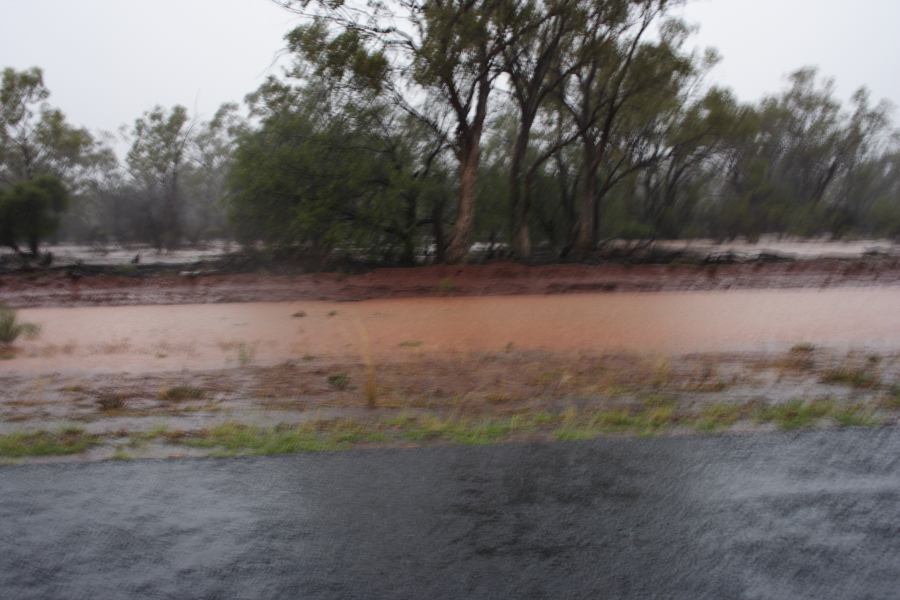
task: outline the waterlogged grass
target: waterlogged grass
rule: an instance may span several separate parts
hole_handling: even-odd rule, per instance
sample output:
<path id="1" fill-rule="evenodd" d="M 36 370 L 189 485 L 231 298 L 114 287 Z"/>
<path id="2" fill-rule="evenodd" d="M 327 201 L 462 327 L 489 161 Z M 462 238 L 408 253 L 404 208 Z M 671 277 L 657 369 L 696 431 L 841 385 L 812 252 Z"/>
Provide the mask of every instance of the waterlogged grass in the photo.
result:
<path id="1" fill-rule="evenodd" d="M 745 416 L 746 410 L 744 406 L 738 404 L 716 403 L 705 407 L 701 410 L 694 422 L 696 428 L 701 431 L 710 432 L 728 428 L 731 427 Z"/>
<path id="2" fill-rule="evenodd" d="M 50 432 L 29 432 L 0 436 L 0 459 L 77 454 L 103 443 L 110 443 L 114 460 L 129 460 L 131 453 L 151 442 L 202 449 L 210 456 L 269 455 L 337 451 L 360 446 L 397 446 L 437 444 L 484 445 L 519 440 L 547 440 L 570 441 L 587 440 L 610 434 L 647 436 L 694 430 L 706 432 L 726 430 L 740 423 L 774 424 L 786 431 L 825 425 L 845 427 L 867 427 L 879 425 L 900 407 L 886 404 L 886 400 L 866 403 L 844 404 L 827 399 L 797 400 L 775 405 L 716 403 L 698 407 L 680 406 L 675 399 L 662 396 L 648 396 L 640 404 L 625 408 L 596 410 L 569 408 L 561 412 L 538 411 L 507 416 L 469 415 L 421 415 L 401 414 L 385 418 L 321 420 L 292 425 L 266 427 L 230 422 L 200 431 L 173 431 L 163 425 L 141 432 L 117 432 L 105 436 L 89 435 L 77 427 Z M 127 435 L 126 445 L 115 441 Z"/>
<path id="3" fill-rule="evenodd" d="M 879 425 L 881 421 L 873 410 L 863 405 L 852 405 L 835 410 L 831 415 L 835 422 L 844 427 L 870 427 Z"/>
<path id="4" fill-rule="evenodd" d="M 466 445 L 484 445 L 519 439 L 553 439 L 561 441 L 573 441 L 593 439 L 606 434 L 655 435 L 669 432 L 678 427 L 707 431 L 726 430 L 742 420 L 754 420 L 758 423 L 773 423 L 783 430 L 792 430 L 814 426 L 826 419 L 841 426 L 872 426 L 881 423 L 873 408 L 861 404 L 840 406 L 829 400 L 795 400 L 784 404 L 764 406 L 719 403 L 706 406 L 698 411 L 679 411 L 674 404 L 653 402 L 641 409 L 623 409 L 580 412 L 572 408 L 560 413 L 541 412 L 504 417 L 453 417 L 400 415 L 386 419 L 365 421 L 345 420 L 323 421 L 294 426 L 267 428 L 229 423 L 204 431 L 180 435 L 167 433 L 170 442 L 213 450 L 218 455 L 253 454 L 262 455 L 343 450 L 361 444 L 392 445 L 442 443 Z"/>
<path id="5" fill-rule="evenodd" d="M 791 430 L 813 426 L 819 420 L 832 414 L 835 407 L 833 402 L 825 400 L 818 400 L 807 402 L 800 400 L 793 400 L 782 404 L 763 407 L 757 410 L 756 415 L 757 421 L 763 423 L 775 423 L 783 430 Z"/>
<path id="6" fill-rule="evenodd" d="M 181 435 L 168 433 L 170 441 L 191 447 L 217 450 L 219 454 L 231 455 L 236 454 L 269 455 L 340 450 L 362 443 L 378 443 L 388 441 L 383 432 L 367 423 L 348 420 L 337 420 L 310 423 L 296 426 L 282 425 L 274 427 L 260 427 L 234 423 L 226 423 L 205 431 Z"/>
<path id="7" fill-rule="evenodd" d="M 868 389 L 878 387 L 880 384 L 879 377 L 867 369 L 846 367 L 833 368 L 823 373 L 822 382 L 827 384 L 844 385 L 855 388 Z"/>
<path id="8" fill-rule="evenodd" d="M 100 443 L 100 438 L 94 435 L 86 434 L 81 428 L 66 428 L 53 432 L 44 431 L 15 433 L 0 436 L 0 457 L 9 458 L 40 457 L 79 454 Z"/>

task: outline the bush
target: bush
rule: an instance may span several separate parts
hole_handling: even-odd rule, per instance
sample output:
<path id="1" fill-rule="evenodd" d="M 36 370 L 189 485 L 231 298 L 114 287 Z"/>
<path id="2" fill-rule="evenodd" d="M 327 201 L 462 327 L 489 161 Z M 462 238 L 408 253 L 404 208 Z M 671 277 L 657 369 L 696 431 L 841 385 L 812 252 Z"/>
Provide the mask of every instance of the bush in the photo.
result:
<path id="1" fill-rule="evenodd" d="M 16 311 L 4 305 L 0 305 L 0 344 L 5 345 L 11 344 L 19 337 L 23 335 L 30 339 L 36 337 L 40 332 L 40 326 L 36 324 L 19 322 Z"/>

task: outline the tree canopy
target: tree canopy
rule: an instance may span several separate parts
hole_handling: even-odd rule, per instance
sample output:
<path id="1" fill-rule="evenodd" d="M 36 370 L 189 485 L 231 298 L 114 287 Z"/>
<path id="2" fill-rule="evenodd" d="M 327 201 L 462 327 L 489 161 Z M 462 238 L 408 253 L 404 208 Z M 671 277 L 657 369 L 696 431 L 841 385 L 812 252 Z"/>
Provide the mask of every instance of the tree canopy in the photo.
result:
<path id="1" fill-rule="evenodd" d="M 712 49 L 694 49 L 694 28 L 672 16 L 679 0 L 385 0 L 279 0 L 300 21 L 284 38 L 291 65 L 248 95 L 243 106 L 228 103 L 206 120 L 180 106 L 151 108 L 124 130 L 130 150 L 120 162 L 102 138 L 68 124 L 63 113 L 49 105 L 41 69 L 4 70 L 0 105 L 0 185 L 3 243 L 36 251 L 39 240 L 49 236 L 147 242 L 161 249 L 215 237 L 234 237 L 248 245 L 263 244 L 322 259 L 336 255 L 390 263 L 465 260 L 473 246 L 519 258 L 586 259 L 611 238 L 651 240 L 662 237 L 757 238 L 763 234 L 900 236 L 900 139 L 891 120 L 891 107 L 861 88 L 847 102 L 838 97 L 834 83 L 810 66 L 789 74 L 784 88 L 755 103 L 744 103 L 709 78 L 719 55 Z"/>

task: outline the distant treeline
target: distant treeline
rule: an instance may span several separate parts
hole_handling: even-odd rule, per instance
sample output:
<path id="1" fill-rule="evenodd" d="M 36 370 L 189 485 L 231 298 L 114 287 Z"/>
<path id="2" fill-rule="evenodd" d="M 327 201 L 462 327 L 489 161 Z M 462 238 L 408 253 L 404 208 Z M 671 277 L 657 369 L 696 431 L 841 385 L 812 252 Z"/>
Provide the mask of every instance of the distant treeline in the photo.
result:
<path id="1" fill-rule="evenodd" d="M 675 2 L 663 0 L 524 0 L 419 2 L 406 0 L 356 4 L 283 0 L 284 8 L 302 15 L 302 24 L 285 36 L 293 65 L 246 97 L 245 106 L 225 104 L 209 122 L 191 118 L 185 107 L 154 108 L 138 118 L 128 132 L 130 150 L 120 162 L 104 140 L 68 124 L 63 114 L 50 106 L 40 69 L 3 71 L 0 113 L 0 244 L 35 253 L 41 239 L 149 243 L 161 248 L 223 236 L 318 257 L 344 253 L 371 260 L 410 264 L 423 259 L 451 262 L 463 260 L 474 242 L 483 242 L 524 260 L 538 253 L 569 259 L 587 258 L 603 240 L 696 237 L 754 239 L 763 234 L 900 237 L 900 146 L 887 103 L 874 103 L 863 88 L 846 105 L 836 98 L 833 82 L 809 67 L 792 73 L 783 91 L 750 105 L 707 80 L 718 54 L 690 50 L 692 29 L 670 15 Z"/>

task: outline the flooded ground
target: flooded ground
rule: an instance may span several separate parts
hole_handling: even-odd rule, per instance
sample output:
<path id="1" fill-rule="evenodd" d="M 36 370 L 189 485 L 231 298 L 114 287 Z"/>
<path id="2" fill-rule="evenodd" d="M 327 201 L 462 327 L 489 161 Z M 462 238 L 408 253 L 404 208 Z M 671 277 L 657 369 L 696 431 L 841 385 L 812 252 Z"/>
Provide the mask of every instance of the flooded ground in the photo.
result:
<path id="1" fill-rule="evenodd" d="M 675 240 L 657 240 L 652 243 L 655 248 L 666 251 L 684 252 L 696 256 L 703 256 L 731 253 L 748 259 L 762 255 L 778 255 L 800 259 L 823 258 L 858 258 L 868 253 L 900 254 L 900 245 L 891 240 L 875 239 L 861 240 L 795 239 L 773 236 L 764 236 L 754 243 L 739 239 L 727 243 L 709 239 Z M 240 249 L 239 244 L 225 240 L 213 240 L 201 244 L 170 250 L 159 250 L 145 244 L 51 244 L 43 246 L 43 251 L 53 253 L 53 264 L 63 266 L 80 264 L 110 266 L 129 265 L 136 261 L 145 265 L 185 265 L 218 259 Z M 639 240 L 632 241 L 616 240 L 605 245 L 604 249 L 623 250 L 636 246 L 646 246 L 648 242 Z M 489 251 L 486 244 L 475 244 L 472 248 L 473 255 L 477 256 Z M 0 260 L 14 260 L 14 256 L 6 250 L 0 250 Z M 504 245 L 494 246 L 502 249 Z"/>
<path id="2" fill-rule="evenodd" d="M 37 340 L 21 342 L 15 353 L 0 363 L 0 373 L 42 373 L 59 371 L 140 372 L 223 368 L 253 364 L 267 365 L 313 357 L 328 357 L 339 360 L 398 360 L 423 354 L 497 351 L 505 349 L 673 354 L 744 351 L 779 351 L 801 342 L 834 348 L 867 347 L 877 351 L 900 348 L 900 287 L 850 289 L 598 294 L 373 300 L 352 303 L 308 302 L 21 309 L 21 319 L 39 324 L 43 331 Z"/>

